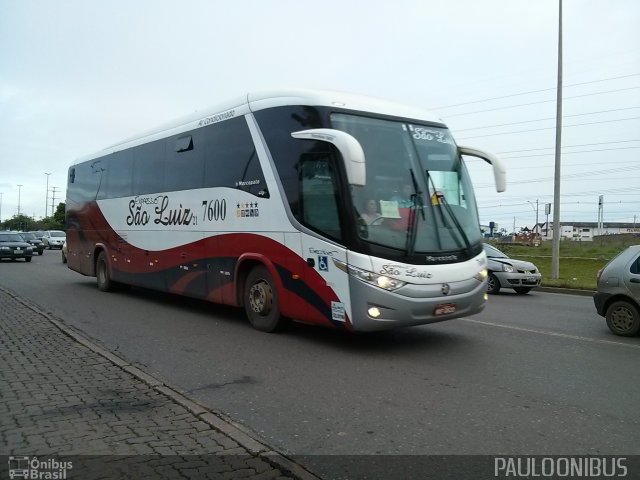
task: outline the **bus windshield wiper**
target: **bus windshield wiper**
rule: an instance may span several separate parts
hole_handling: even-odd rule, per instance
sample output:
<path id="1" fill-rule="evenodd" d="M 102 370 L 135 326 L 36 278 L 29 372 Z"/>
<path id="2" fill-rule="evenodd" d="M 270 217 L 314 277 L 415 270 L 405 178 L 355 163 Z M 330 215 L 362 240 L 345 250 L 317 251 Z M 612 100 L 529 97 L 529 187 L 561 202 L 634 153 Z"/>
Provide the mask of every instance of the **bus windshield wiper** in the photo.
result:
<path id="1" fill-rule="evenodd" d="M 471 245 L 467 235 L 461 225 L 455 214 L 452 210 L 450 206 L 443 195 L 437 195 L 437 191 L 429 174 L 426 170 L 426 174 L 437 198 L 437 202 L 435 204 L 440 207 L 441 215 L 444 223 L 448 224 L 442 211 L 442 206 L 443 204 L 449 217 L 451 218 L 456 229 L 458 231 L 464 242 L 466 249 L 470 249 Z M 435 202 L 430 202 L 433 204 Z"/>
<path id="2" fill-rule="evenodd" d="M 417 232 L 417 225 L 416 218 L 417 220 L 416 209 L 419 208 L 424 221 L 425 219 L 425 215 L 422 203 L 422 193 L 419 189 L 418 183 L 416 179 L 414 171 L 410 168 L 410 172 L 414 190 L 410 197 L 411 203 L 409 214 L 406 237 L 405 251 L 407 252 L 407 256 L 413 255 L 415 248 L 415 240 Z"/>

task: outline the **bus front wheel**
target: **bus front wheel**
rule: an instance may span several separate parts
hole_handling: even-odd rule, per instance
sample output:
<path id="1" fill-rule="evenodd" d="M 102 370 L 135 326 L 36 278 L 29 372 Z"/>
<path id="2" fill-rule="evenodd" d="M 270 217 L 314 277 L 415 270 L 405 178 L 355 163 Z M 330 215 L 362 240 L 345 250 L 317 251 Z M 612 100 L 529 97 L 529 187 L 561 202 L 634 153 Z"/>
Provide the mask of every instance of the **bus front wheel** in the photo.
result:
<path id="1" fill-rule="evenodd" d="M 244 293 L 244 306 L 246 314 L 252 326 L 258 330 L 266 332 L 275 332 L 283 326 L 283 321 L 280 314 L 278 292 L 272 277 L 268 270 L 263 266 L 257 266 L 251 270 L 247 278 Z"/>
<path id="2" fill-rule="evenodd" d="M 113 290 L 113 283 L 110 277 L 107 258 L 106 254 L 104 252 L 100 252 L 97 259 L 96 266 L 96 271 L 97 285 L 100 290 L 106 292 Z"/>

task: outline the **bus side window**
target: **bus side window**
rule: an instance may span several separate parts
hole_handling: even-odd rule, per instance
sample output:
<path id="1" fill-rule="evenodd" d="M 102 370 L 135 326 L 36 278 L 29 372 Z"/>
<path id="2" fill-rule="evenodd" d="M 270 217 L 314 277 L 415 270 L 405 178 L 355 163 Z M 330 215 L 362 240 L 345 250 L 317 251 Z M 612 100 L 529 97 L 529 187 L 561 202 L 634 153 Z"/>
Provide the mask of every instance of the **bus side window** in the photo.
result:
<path id="1" fill-rule="evenodd" d="M 204 168 L 204 187 L 225 187 L 234 188 L 262 198 L 268 198 L 269 196 L 265 180 L 251 135 L 248 128 L 245 118 L 235 118 L 208 126 L 203 129 L 206 133 L 205 138 L 207 143 Z"/>
<path id="2" fill-rule="evenodd" d="M 329 159 L 323 155 L 314 155 L 308 154 L 303 156 L 300 169 L 301 193 L 301 222 L 309 227 L 337 240 L 342 238 L 336 192 L 336 180 Z"/>

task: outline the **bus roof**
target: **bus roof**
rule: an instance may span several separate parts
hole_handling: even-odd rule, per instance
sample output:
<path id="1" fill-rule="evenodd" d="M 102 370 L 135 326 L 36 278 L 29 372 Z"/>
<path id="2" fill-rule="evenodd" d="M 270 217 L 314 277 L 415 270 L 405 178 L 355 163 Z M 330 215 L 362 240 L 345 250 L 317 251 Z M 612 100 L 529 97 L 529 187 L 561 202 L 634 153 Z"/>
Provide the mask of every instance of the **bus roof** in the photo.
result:
<path id="1" fill-rule="evenodd" d="M 224 119 L 225 114 L 233 111 L 233 116 L 238 116 L 264 109 L 290 105 L 325 106 L 370 113 L 393 116 L 431 122 L 444 123 L 438 117 L 426 110 L 372 97 L 343 92 L 323 90 L 292 89 L 253 92 L 166 123 L 119 142 L 93 154 L 85 156 L 73 162 L 75 164 L 149 142 L 213 123 Z"/>

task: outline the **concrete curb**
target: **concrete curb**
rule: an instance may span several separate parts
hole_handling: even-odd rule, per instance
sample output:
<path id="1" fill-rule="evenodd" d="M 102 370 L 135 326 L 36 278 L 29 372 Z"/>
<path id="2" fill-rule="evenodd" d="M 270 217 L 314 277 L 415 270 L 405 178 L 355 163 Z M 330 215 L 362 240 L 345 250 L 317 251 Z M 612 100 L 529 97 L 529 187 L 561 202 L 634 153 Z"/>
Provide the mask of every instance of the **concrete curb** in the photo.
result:
<path id="1" fill-rule="evenodd" d="M 592 297 L 595 291 L 590 290 L 574 289 L 554 287 L 538 287 L 535 291 L 550 293 L 555 293 L 572 295 L 581 296 L 587 296 Z"/>
<path id="2" fill-rule="evenodd" d="M 247 428 L 231 420 L 222 413 L 210 409 L 185 396 L 175 388 L 161 381 L 94 342 L 74 329 L 48 314 L 18 295 L 0 286 L 0 291 L 10 296 L 27 308 L 46 319 L 55 326 L 64 334 L 138 379 L 156 391 L 177 403 L 217 431 L 225 435 L 244 448 L 252 455 L 260 458 L 275 467 L 301 480 L 321 480 L 320 478 L 269 445 L 254 432 Z"/>

